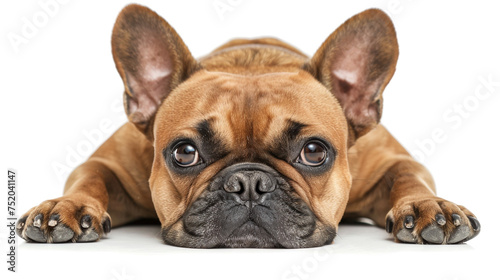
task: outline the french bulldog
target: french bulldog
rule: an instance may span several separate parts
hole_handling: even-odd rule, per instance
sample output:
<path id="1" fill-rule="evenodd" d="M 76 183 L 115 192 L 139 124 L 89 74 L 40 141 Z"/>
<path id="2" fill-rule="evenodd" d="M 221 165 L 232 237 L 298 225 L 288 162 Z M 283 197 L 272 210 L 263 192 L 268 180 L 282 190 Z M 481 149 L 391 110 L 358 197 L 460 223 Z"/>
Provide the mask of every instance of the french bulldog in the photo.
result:
<path id="1" fill-rule="evenodd" d="M 450 244 L 466 242 L 480 233 L 480 222 L 468 209 L 436 196 L 436 189 L 432 178 L 426 168 L 413 159 L 380 122 L 383 104 L 382 93 L 394 74 L 398 57 L 398 46 L 395 29 L 389 17 L 380 10 L 370 9 L 350 18 L 330 35 L 311 58 L 284 42 L 271 38 L 231 40 L 201 59 L 195 59 L 176 32 L 165 20 L 148 8 L 129 4 L 118 16 L 112 34 L 112 54 L 124 86 L 124 105 L 129 121 L 115 132 L 87 161 L 75 169 L 67 180 L 62 197 L 45 201 L 34 207 L 18 220 L 17 234 L 29 242 L 85 242 L 98 240 L 113 227 L 144 219 L 158 219 L 161 223 L 161 236 L 166 244 L 196 248 L 233 247 L 258 247 L 303 248 L 332 244 L 341 220 L 367 218 L 390 233 L 397 242 L 425 244 Z"/>

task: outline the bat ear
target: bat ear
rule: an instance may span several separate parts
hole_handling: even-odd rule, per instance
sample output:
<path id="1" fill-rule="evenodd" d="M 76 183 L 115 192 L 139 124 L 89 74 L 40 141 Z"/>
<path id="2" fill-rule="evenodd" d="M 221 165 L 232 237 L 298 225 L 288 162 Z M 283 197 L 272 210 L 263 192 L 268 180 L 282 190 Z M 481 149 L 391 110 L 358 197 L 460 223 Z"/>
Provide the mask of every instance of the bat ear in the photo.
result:
<path id="1" fill-rule="evenodd" d="M 394 74 L 399 52 L 395 30 L 391 20 L 384 12 L 376 9 L 371 9 L 356 15 L 348 20 L 329 36 L 309 62 L 304 65 L 304 69 L 308 71 L 318 80 L 329 89 L 341 104 L 353 135 L 354 140 L 367 133 L 379 123 L 382 112 L 382 92 Z"/>
<path id="2" fill-rule="evenodd" d="M 148 136 L 156 113 L 161 103 L 173 89 L 199 68 L 199 64 L 192 56 L 190 52 L 176 32 L 165 20 L 153 11 L 143 6 L 132 4 L 124 8 L 119 15 L 114 26 L 112 37 L 112 48 L 114 61 L 125 86 L 124 101 L 125 110 L 130 121 L 135 124 L 137 128 Z"/>

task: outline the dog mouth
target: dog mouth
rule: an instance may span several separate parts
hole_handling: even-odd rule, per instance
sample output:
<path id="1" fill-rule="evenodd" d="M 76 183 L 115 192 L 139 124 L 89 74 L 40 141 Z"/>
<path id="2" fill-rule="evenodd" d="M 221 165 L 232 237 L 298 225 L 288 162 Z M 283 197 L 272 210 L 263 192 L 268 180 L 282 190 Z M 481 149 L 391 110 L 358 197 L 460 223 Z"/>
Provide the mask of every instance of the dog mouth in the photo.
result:
<path id="1" fill-rule="evenodd" d="M 227 237 L 225 241 L 216 247 L 223 248 L 284 248 L 265 228 L 258 226 L 254 221 L 249 220 L 241 226 L 237 228 Z"/>
<path id="2" fill-rule="evenodd" d="M 303 201 L 286 195 L 283 191 L 279 190 L 263 203 L 250 208 L 232 199 L 227 198 L 228 194 L 222 191 L 211 192 L 207 190 L 173 226 L 162 228 L 162 237 L 166 244 L 183 247 L 198 248 L 304 248 L 321 246 L 332 242 L 336 234 L 335 229 L 320 222 L 309 208 Z"/>

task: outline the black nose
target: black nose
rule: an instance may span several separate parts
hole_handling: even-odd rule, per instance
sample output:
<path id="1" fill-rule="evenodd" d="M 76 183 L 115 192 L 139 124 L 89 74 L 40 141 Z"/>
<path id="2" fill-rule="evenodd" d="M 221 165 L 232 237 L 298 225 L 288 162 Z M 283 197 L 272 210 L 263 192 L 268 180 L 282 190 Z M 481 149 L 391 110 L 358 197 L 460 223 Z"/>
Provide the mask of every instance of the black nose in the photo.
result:
<path id="1" fill-rule="evenodd" d="M 234 193 L 248 206 L 253 204 L 250 202 L 262 203 L 265 198 L 265 194 L 273 192 L 277 185 L 270 175 L 263 171 L 259 170 L 242 170 L 233 173 L 229 176 L 224 184 L 224 190 L 229 193 Z"/>

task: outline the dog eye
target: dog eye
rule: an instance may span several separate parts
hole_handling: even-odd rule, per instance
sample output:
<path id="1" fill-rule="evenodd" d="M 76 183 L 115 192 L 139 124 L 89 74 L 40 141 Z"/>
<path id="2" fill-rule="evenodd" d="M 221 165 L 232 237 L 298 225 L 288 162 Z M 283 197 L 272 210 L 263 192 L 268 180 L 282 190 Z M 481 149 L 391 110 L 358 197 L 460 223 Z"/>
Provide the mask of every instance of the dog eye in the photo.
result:
<path id="1" fill-rule="evenodd" d="M 179 166 L 183 167 L 187 167 L 195 165 L 199 163 L 200 159 L 198 151 L 195 146 L 185 143 L 187 144 L 182 144 L 177 147 L 173 152 L 173 157 L 175 161 Z"/>
<path id="2" fill-rule="evenodd" d="M 301 152 L 297 161 L 305 165 L 312 166 L 318 166 L 324 163 L 327 157 L 327 150 L 325 146 L 319 142 L 317 141 L 313 141 L 306 143 Z"/>

